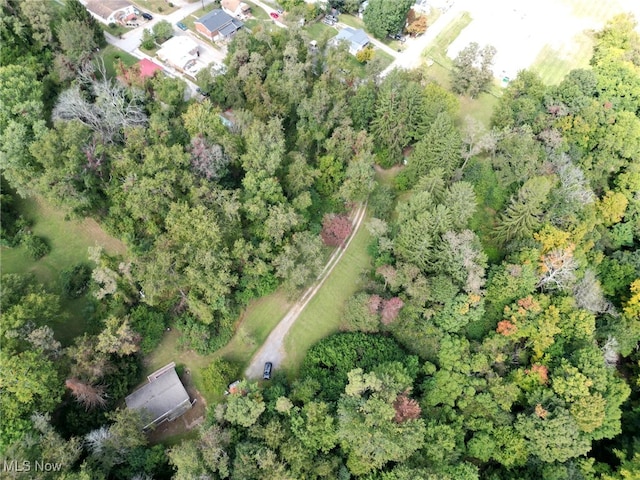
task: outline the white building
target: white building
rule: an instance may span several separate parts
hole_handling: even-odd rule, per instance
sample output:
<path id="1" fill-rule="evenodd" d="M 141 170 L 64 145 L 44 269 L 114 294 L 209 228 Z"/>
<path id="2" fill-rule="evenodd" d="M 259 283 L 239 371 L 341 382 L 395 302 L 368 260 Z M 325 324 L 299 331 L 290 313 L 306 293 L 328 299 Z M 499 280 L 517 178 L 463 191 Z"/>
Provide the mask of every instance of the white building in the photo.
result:
<path id="1" fill-rule="evenodd" d="M 126 24 L 137 19 L 138 11 L 133 5 L 126 0 L 91 0 L 86 3 L 87 9 L 95 18 L 104 23 L 108 24 L 113 23 Z"/>
<path id="2" fill-rule="evenodd" d="M 157 53 L 157 57 L 165 63 L 180 71 L 193 74 L 199 70 L 198 66 L 199 48 L 198 44 L 189 37 L 184 36 L 175 36 L 163 43 L 161 48 Z"/>

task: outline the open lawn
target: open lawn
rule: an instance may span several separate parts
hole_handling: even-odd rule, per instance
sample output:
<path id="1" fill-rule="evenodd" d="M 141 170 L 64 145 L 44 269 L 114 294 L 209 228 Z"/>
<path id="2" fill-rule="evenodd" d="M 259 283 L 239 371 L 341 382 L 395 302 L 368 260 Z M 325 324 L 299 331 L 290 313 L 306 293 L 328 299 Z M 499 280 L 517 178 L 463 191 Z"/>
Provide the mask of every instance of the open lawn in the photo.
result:
<path id="1" fill-rule="evenodd" d="M 309 35 L 313 40 L 320 41 L 325 39 L 329 39 L 337 35 L 338 31 L 335 27 L 329 26 L 321 22 L 313 22 L 308 24 L 303 28 Z"/>
<path id="2" fill-rule="evenodd" d="M 21 214 L 32 223 L 33 233 L 46 239 L 51 248 L 50 253 L 36 262 L 30 258 L 23 247 L 9 248 L 4 246 L 0 250 L 0 265 L 2 273 L 34 274 L 37 280 L 42 283 L 51 291 L 59 292 L 59 274 L 64 269 L 82 262 L 88 261 L 88 247 L 102 245 L 107 253 L 124 255 L 127 249 L 123 243 L 105 233 L 99 225 L 91 219 L 77 220 L 65 220 L 65 214 L 39 198 L 17 199 L 17 207 Z M 85 311 L 93 305 L 91 299 L 84 297 L 74 300 L 62 299 L 62 306 L 67 318 L 52 326 L 58 339 L 67 346 L 75 336 L 87 330 L 91 326 L 86 322 L 89 317 Z"/>
<path id="3" fill-rule="evenodd" d="M 308 349 L 321 339 L 338 330 L 342 322 L 342 311 L 345 303 L 362 285 L 361 275 L 370 267 L 370 258 L 366 251 L 371 238 L 364 223 L 360 228 L 344 255 L 326 281 L 298 318 L 285 338 L 284 344 L 287 355 L 283 366 L 291 375 L 295 375 Z"/>
<path id="4" fill-rule="evenodd" d="M 287 313 L 292 303 L 282 291 L 278 291 L 252 302 L 241 316 L 237 326 L 235 335 L 229 343 L 223 348 L 219 352 L 225 359 L 241 365 L 244 369 L 257 350 L 264 342 L 273 329 Z"/>
<path id="5" fill-rule="evenodd" d="M 546 84 L 553 85 L 560 83 L 562 80 L 571 70 L 581 68 L 589 68 L 589 60 L 592 56 L 593 44 L 593 38 L 589 33 L 584 32 L 575 36 L 571 45 L 564 45 L 557 49 L 548 44 L 544 46 L 531 66 L 531 70 L 537 73 Z"/>
<path id="6" fill-rule="evenodd" d="M 107 32 L 116 37 L 118 37 L 123 34 L 129 31 L 130 29 L 124 26 L 117 24 L 112 24 L 106 25 L 102 23 L 99 23 L 103 30 Z"/>
<path id="7" fill-rule="evenodd" d="M 531 68 L 539 72 L 547 84 L 558 83 L 565 74 L 572 69 L 586 66 L 591 54 L 592 41 L 589 32 L 600 30 L 608 20 L 618 13 L 640 13 L 640 3 L 636 0 L 541 0 L 534 2 L 514 2 L 510 0 L 485 0 L 481 2 L 467 2 L 464 7 L 469 9 L 473 21 L 450 45 L 448 54 L 452 59 L 471 42 L 477 42 L 480 46 L 491 45 L 497 49 L 493 64 L 494 76 L 514 78 L 519 70 Z"/>
<path id="8" fill-rule="evenodd" d="M 116 66 L 119 61 L 122 61 L 125 66 L 131 66 L 137 63 L 139 59 L 124 51 L 112 45 L 109 45 L 102 49 L 100 55 L 104 62 L 107 75 L 111 78 L 116 78 Z"/>
<path id="9" fill-rule="evenodd" d="M 472 21 L 471 15 L 467 12 L 461 12 L 458 16 L 449 23 L 436 37 L 427 49 L 424 50 L 422 55 L 428 59 L 432 60 L 437 64 L 449 69 L 451 65 L 451 60 L 447 55 L 447 50 L 451 44 Z"/>

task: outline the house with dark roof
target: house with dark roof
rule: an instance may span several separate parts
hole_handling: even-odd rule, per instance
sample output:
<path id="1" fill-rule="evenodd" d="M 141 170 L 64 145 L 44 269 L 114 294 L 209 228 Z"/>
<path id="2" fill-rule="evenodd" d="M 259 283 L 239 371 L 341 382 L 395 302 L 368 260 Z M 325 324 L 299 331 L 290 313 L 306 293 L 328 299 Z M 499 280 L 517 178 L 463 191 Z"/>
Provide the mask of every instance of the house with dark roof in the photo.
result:
<path id="1" fill-rule="evenodd" d="M 86 3 L 87 10 L 97 19 L 105 24 L 114 23 L 126 24 L 136 19 L 138 13 L 134 6 L 126 0 L 91 0 Z"/>
<path id="2" fill-rule="evenodd" d="M 156 426 L 166 421 L 174 420 L 193 407 L 190 398 L 175 369 L 175 363 L 173 362 L 148 376 L 148 383 L 125 398 L 127 408 L 141 411 L 145 422 L 145 430 L 151 427 Z"/>
<path id="3" fill-rule="evenodd" d="M 198 19 L 194 24 L 196 29 L 200 34 L 213 41 L 220 41 L 229 39 L 244 25 L 243 22 L 232 17 L 221 9 L 215 9 Z"/>
<path id="4" fill-rule="evenodd" d="M 351 27 L 344 27 L 332 41 L 335 46 L 345 41 L 348 45 L 349 51 L 352 55 L 355 55 L 369 44 L 369 38 L 364 30 L 360 29 L 355 29 Z"/>

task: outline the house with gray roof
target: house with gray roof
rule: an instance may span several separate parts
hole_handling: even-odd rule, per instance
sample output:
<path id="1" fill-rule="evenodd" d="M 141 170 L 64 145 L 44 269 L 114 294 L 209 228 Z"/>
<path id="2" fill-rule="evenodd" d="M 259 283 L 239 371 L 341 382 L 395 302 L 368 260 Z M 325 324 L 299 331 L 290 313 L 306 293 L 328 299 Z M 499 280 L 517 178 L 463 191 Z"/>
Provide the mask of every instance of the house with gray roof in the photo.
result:
<path id="1" fill-rule="evenodd" d="M 212 41 L 219 41 L 226 40 L 232 37 L 238 30 L 244 26 L 243 22 L 230 16 L 230 15 L 221 9 L 215 9 L 200 18 L 194 23 L 197 32 Z"/>
<path id="2" fill-rule="evenodd" d="M 333 44 L 337 45 L 341 42 L 346 42 L 349 48 L 349 52 L 353 55 L 355 55 L 369 44 L 369 38 L 364 30 L 360 29 L 355 29 L 351 27 L 344 27 L 333 40 Z"/>
<path id="3" fill-rule="evenodd" d="M 156 426 L 166 421 L 174 420 L 193 407 L 190 398 L 175 369 L 175 363 L 172 362 L 148 376 L 148 383 L 125 398 L 125 402 L 128 408 L 141 411 L 145 422 L 145 430 L 151 427 Z"/>

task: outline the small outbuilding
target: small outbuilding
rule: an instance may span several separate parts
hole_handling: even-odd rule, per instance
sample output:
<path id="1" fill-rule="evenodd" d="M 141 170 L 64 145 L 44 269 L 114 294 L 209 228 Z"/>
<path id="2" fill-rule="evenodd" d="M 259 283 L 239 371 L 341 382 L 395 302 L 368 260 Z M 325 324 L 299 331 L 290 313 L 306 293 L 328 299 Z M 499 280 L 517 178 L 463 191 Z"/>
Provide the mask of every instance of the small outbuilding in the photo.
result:
<path id="1" fill-rule="evenodd" d="M 150 78 L 154 76 L 158 71 L 163 71 L 161 66 L 146 58 L 144 58 L 138 62 L 140 73 L 141 78 Z"/>
<path id="2" fill-rule="evenodd" d="M 125 398 L 127 408 L 142 411 L 145 419 L 145 430 L 151 427 L 156 426 L 166 421 L 172 421 L 179 417 L 191 408 L 192 404 L 189 395 L 177 374 L 174 361 L 148 376 L 148 383 Z"/>

